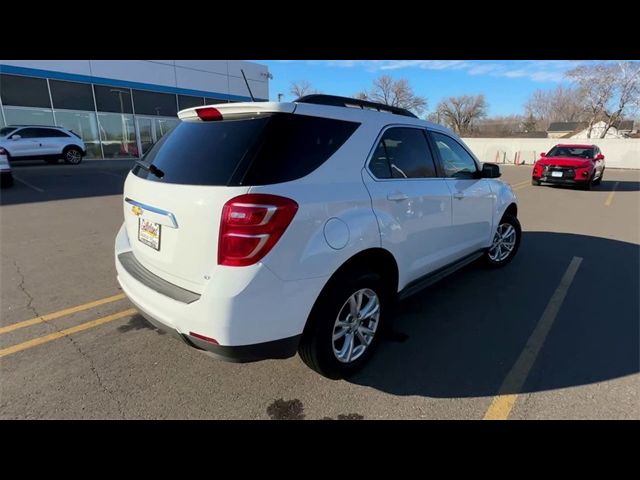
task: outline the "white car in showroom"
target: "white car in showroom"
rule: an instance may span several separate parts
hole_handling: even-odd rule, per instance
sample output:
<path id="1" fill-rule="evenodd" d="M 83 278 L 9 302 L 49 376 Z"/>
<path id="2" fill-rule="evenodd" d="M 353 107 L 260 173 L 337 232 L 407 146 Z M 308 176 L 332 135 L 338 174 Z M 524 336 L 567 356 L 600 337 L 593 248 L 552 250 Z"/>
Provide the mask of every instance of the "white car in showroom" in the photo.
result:
<path id="1" fill-rule="evenodd" d="M 232 103 L 192 108 L 179 112 L 181 122 L 143 157 L 127 176 L 123 195 L 124 221 L 115 241 L 115 260 L 118 280 L 125 294 L 152 324 L 211 356 L 238 362 L 292 357 L 297 351 L 307 365 L 328 378 L 344 378 L 359 370 L 375 351 L 395 300 L 403 299 L 477 259 L 494 268 L 508 264 L 517 253 L 521 237 L 516 196 L 510 187 L 499 179 L 499 166 L 480 162 L 455 134 L 441 126 L 421 120 L 406 110 L 370 102 L 327 95 L 310 95 L 289 103 L 262 102 Z"/>
<path id="2" fill-rule="evenodd" d="M 29 125 L 13 125 L 0 128 L 0 148 L 4 149 L 11 161 L 26 160 L 44 160 L 49 163 L 57 163 L 61 158 L 66 164 L 78 165 L 86 154 L 86 147 L 80 136 L 70 130 L 55 126 Z"/>

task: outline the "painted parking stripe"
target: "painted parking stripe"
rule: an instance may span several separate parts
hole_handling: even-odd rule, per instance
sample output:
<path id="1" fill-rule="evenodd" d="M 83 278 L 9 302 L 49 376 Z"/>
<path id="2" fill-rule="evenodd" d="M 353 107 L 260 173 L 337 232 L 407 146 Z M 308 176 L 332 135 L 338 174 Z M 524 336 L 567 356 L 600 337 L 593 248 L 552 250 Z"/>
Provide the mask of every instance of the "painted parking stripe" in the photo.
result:
<path id="1" fill-rule="evenodd" d="M 605 202 L 605 206 L 610 206 L 612 203 L 617 188 L 619 184 L 619 182 L 615 182 L 613 186 L 612 190 L 608 196 L 608 197 Z"/>
<path id="2" fill-rule="evenodd" d="M 517 184 L 512 184 L 510 185 L 513 189 L 514 188 L 521 186 L 525 186 L 530 183 L 530 179 L 525 181 L 524 181 L 516 183 Z"/>
<path id="3" fill-rule="evenodd" d="M 519 357 L 505 378 L 499 390 L 498 394 L 493 400 L 484 416 L 484 420 L 507 420 L 514 406 L 520 392 L 553 324 L 583 259 L 574 256 L 563 276 L 558 287 L 549 301 L 539 321 Z"/>
<path id="4" fill-rule="evenodd" d="M 42 189 L 22 179 L 14 174 L 13 176 L 14 180 L 15 180 L 36 191 L 42 193 L 44 192 L 44 189 Z"/>
<path id="5" fill-rule="evenodd" d="M 102 305 L 120 300 L 125 298 L 125 294 L 121 293 L 116 295 L 97 300 L 44 315 L 2 327 L 0 327 L 0 334 L 2 334 L 33 325 L 66 316 L 86 310 Z"/>
<path id="6" fill-rule="evenodd" d="M 56 340 L 60 338 L 92 328 L 129 316 L 133 315 L 138 311 L 134 308 L 126 310 L 91 321 L 66 329 L 54 333 L 17 344 L 0 350 L 0 358 L 31 348 Z"/>

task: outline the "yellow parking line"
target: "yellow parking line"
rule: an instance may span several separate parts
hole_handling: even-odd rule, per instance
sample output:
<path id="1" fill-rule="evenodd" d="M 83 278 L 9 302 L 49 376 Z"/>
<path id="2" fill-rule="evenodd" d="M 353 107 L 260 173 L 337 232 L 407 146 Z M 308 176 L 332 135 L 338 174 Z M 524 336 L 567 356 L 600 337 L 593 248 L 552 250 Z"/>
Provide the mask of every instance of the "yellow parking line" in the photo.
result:
<path id="1" fill-rule="evenodd" d="M 511 187 L 514 188 L 521 186 L 525 186 L 530 183 L 531 180 L 530 179 L 525 181 L 516 183 L 517 184 L 512 184 Z"/>
<path id="2" fill-rule="evenodd" d="M 610 206 L 612 203 L 615 193 L 615 191 L 618 186 L 619 182 L 615 182 L 613 186 L 612 190 L 609 195 L 606 201 L 605 202 L 605 206 Z"/>
<path id="3" fill-rule="evenodd" d="M 0 358 L 24 350 L 79 332 L 85 330 L 131 315 L 136 314 L 136 309 L 132 308 L 72 327 L 64 330 L 17 344 L 0 350 Z"/>
<path id="4" fill-rule="evenodd" d="M 48 314 L 2 327 L 0 327 L 0 334 L 6 333 L 12 331 L 50 320 L 53 320 L 65 316 L 96 307 L 97 306 L 116 301 L 125 298 L 125 294 L 118 294 L 116 295 L 97 300 L 87 303 Z"/>
<path id="5" fill-rule="evenodd" d="M 536 326 L 519 357 L 505 378 L 496 396 L 489 407 L 484 416 L 484 420 L 507 420 L 514 406 L 518 396 L 541 349 L 562 305 L 563 301 L 583 259 L 574 256 Z"/>

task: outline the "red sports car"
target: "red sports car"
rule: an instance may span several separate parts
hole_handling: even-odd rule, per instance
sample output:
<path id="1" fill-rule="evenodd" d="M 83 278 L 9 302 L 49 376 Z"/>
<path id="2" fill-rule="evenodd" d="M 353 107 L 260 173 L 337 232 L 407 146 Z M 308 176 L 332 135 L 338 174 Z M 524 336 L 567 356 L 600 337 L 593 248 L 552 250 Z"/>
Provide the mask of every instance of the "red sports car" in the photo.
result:
<path id="1" fill-rule="evenodd" d="M 597 145 L 560 144 L 555 146 L 547 153 L 541 153 L 541 158 L 534 164 L 532 175 L 532 185 L 539 185 L 543 183 L 570 185 L 589 190 L 592 185 L 599 185 L 602 180 L 605 168 L 604 156 Z"/>

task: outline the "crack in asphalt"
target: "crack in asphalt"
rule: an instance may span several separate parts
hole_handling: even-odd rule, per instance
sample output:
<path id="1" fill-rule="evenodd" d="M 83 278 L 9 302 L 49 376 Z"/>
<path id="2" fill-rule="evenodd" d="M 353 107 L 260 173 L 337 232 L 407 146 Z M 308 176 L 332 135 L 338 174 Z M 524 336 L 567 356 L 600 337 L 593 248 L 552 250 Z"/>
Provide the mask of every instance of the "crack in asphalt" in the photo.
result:
<path id="1" fill-rule="evenodd" d="M 13 263 L 16 269 L 16 271 L 20 278 L 20 283 L 19 281 L 18 287 L 20 290 L 29 300 L 26 306 L 26 308 L 30 310 L 37 317 L 41 316 L 40 315 L 32 304 L 33 304 L 34 299 L 30 293 L 27 290 L 24 285 L 25 281 L 25 277 L 23 273 L 22 273 L 18 264 L 14 259 Z"/>
<path id="2" fill-rule="evenodd" d="M 126 419 L 122 405 L 118 397 L 105 386 L 101 377 L 97 370 L 93 361 L 91 358 L 70 335 L 65 335 L 64 338 L 66 338 L 80 355 L 88 362 L 90 369 L 97 381 L 99 386 L 102 390 L 105 393 L 115 401 L 118 410 L 122 418 Z M 33 305 L 34 298 L 28 291 L 25 286 L 25 277 L 20 268 L 17 262 L 13 259 L 13 263 L 20 278 L 18 286 L 20 290 L 29 300 L 25 308 L 31 311 L 35 317 L 41 317 L 41 316 Z M 61 332 L 61 330 L 51 323 L 43 319 L 42 322 L 56 332 Z"/>

